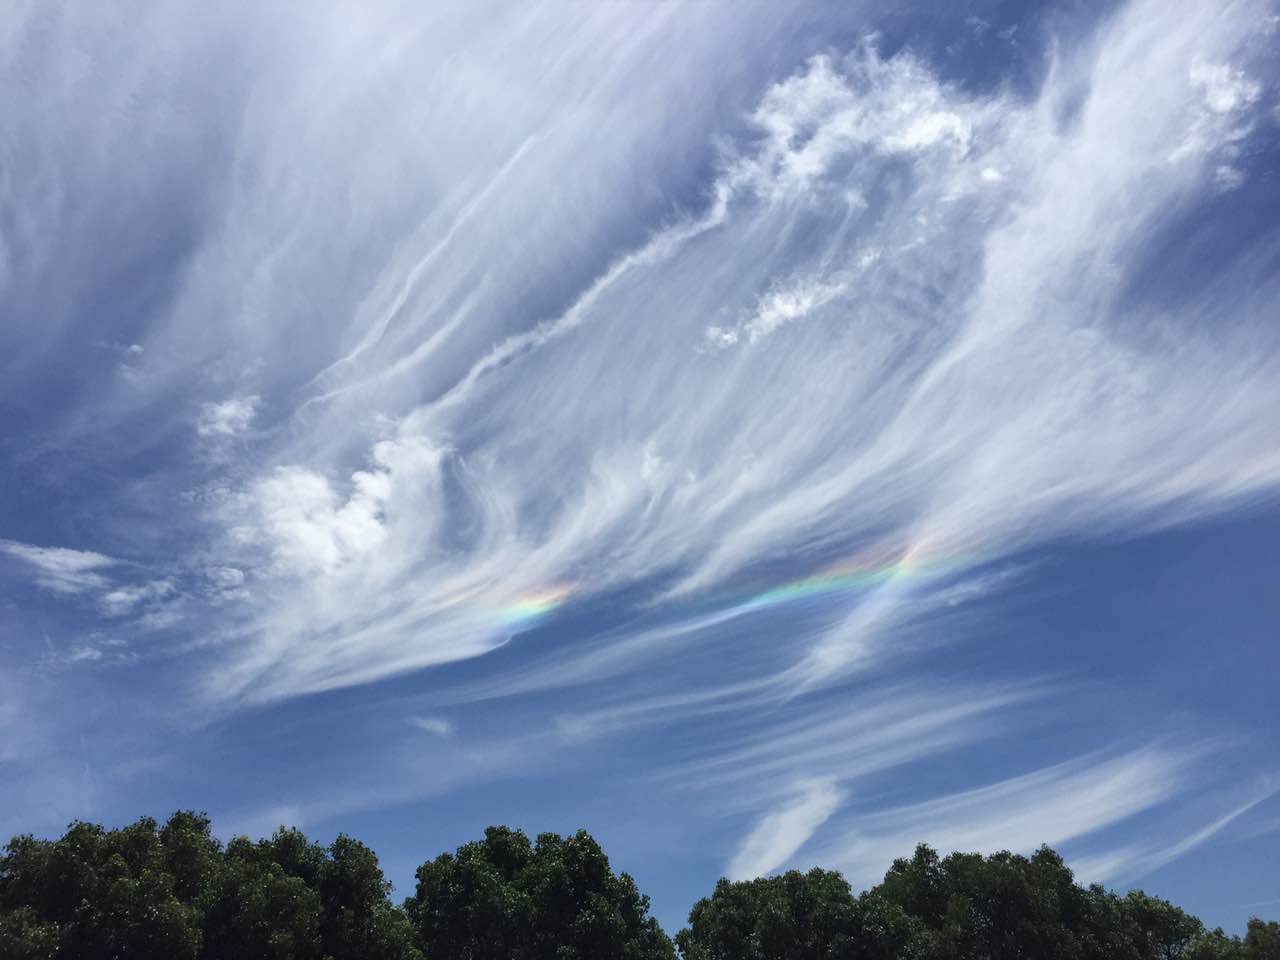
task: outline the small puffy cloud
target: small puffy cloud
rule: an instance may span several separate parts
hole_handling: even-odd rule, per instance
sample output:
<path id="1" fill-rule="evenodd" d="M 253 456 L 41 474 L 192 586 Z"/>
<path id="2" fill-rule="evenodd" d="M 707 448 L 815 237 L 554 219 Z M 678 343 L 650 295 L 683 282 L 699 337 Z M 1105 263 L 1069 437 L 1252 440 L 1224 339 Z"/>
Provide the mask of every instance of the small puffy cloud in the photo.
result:
<path id="1" fill-rule="evenodd" d="M 1189 70 L 1189 93 L 1192 98 L 1184 133 L 1180 143 L 1170 156 L 1171 162 L 1217 154 L 1219 158 L 1229 158 L 1238 154 L 1240 141 L 1249 135 L 1253 127 L 1250 110 L 1259 99 L 1263 88 L 1243 70 L 1232 66 L 1195 59 Z M 1220 177 L 1215 182 L 1220 192 L 1235 188 L 1229 182 L 1225 187 Z M 1226 179 L 1233 180 L 1233 166 L 1226 165 Z M 1217 170 L 1222 171 L 1225 167 L 1218 165 Z"/>
<path id="2" fill-rule="evenodd" d="M 1215 113 L 1226 114 L 1250 105 L 1257 100 L 1261 92 L 1261 86 L 1248 78 L 1244 72 L 1227 64 L 1213 64 L 1196 59 L 1190 69 L 1190 78 L 1193 86 L 1200 90 L 1208 107 Z"/>
<path id="3" fill-rule="evenodd" d="M 299 465 L 278 468 L 256 484 L 251 495 L 259 517 L 259 527 L 243 530 L 240 536 L 269 542 L 278 569 L 297 574 L 335 572 L 351 560 L 369 553 L 387 540 L 386 510 L 392 497 L 397 473 L 420 478 L 424 472 L 438 469 L 439 453 L 420 443 L 409 441 L 382 441 L 374 447 L 372 469 L 353 472 L 350 479 L 350 492 L 345 500 L 324 475 Z"/>
<path id="4" fill-rule="evenodd" d="M 118 563 L 115 559 L 96 552 L 56 547 L 44 547 L 8 540 L 0 540 L 0 553 L 15 559 L 34 569 L 37 583 L 55 592 L 69 594 L 82 593 L 103 588 L 108 583 L 100 571 Z"/>
<path id="5" fill-rule="evenodd" d="M 712 324 L 705 329 L 704 336 L 707 342 L 714 347 L 721 348 L 735 345 L 739 339 L 738 331 L 732 328 Z"/>
<path id="6" fill-rule="evenodd" d="M 344 502 L 326 477 L 303 466 L 281 467 L 259 483 L 254 491 L 266 533 L 272 544 L 273 553 L 278 566 L 294 572 L 332 572 L 352 557 L 366 552 L 380 544 L 387 535 L 382 520 L 382 507 L 389 492 L 387 475 L 360 471 L 352 476 L 352 494 Z"/>
<path id="7" fill-rule="evenodd" d="M 99 599 L 99 605 L 108 616 L 122 616 L 131 612 L 140 605 L 168 597 L 175 593 L 176 589 L 172 581 L 165 579 L 160 579 L 139 584 L 116 587 L 105 592 Z"/>
<path id="8" fill-rule="evenodd" d="M 1214 176 L 1214 184 L 1218 191 L 1222 193 L 1228 192 L 1236 189 L 1243 185 L 1246 180 L 1246 176 L 1239 168 L 1223 163 L 1216 168 Z"/>
<path id="9" fill-rule="evenodd" d="M 742 166 L 738 173 L 764 193 L 776 198 L 817 188 L 831 169 L 854 151 L 872 150 L 884 154 L 920 154 L 943 147 L 964 154 L 973 140 L 976 115 L 971 105 L 955 97 L 920 63 L 905 52 L 884 60 L 869 43 L 858 53 L 842 61 L 823 55 L 812 58 L 803 72 L 772 87 L 750 119 L 766 138 L 760 155 Z"/>
<path id="10" fill-rule="evenodd" d="M 211 437 L 240 435 L 250 428 L 261 400 L 257 395 L 238 398 L 232 398 L 220 403 L 203 403 L 196 427 L 197 433 L 201 436 Z"/>
<path id="11" fill-rule="evenodd" d="M 971 125 L 957 114 L 950 112 L 934 112 L 917 117 L 902 131 L 885 138 L 884 144 L 890 151 L 916 152 L 949 143 L 962 150 L 968 147 L 971 135 Z"/>

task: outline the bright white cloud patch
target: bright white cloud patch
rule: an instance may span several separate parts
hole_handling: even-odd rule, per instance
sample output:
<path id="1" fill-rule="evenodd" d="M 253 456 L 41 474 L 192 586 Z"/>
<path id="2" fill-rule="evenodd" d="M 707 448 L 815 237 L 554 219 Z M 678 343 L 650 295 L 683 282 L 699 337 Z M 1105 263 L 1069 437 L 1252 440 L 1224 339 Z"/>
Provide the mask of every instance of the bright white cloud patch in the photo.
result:
<path id="1" fill-rule="evenodd" d="M 440 454 L 419 443 L 385 441 L 374 446 L 371 469 L 352 472 L 345 495 L 336 489 L 326 477 L 302 467 L 281 467 L 257 483 L 250 495 L 250 502 L 260 518 L 261 531 L 278 567 L 288 573 L 332 573 L 379 548 L 388 538 L 388 514 L 397 482 L 419 484 L 430 481 L 430 473 L 438 468 Z M 241 529 L 240 536 L 258 537 L 253 529 Z"/>
<path id="2" fill-rule="evenodd" d="M 1207 63 L 1196 58 L 1190 68 L 1190 77 L 1193 85 L 1201 91 L 1209 108 L 1216 113 L 1227 114 L 1255 103 L 1261 92 L 1261 86 L 1243 71 L 1225 63 Z"/>
<path id="3" fill-rule="evenodd" d="M 256 414 L 260 399 L 257 395 L 238 398 L 232 398 L 219 403 L 205 403 L 201 409 L 201 413 L 196 425 L 197 431 L 201 436 L 234 436 L 246 432 L 250 427 Z"/>

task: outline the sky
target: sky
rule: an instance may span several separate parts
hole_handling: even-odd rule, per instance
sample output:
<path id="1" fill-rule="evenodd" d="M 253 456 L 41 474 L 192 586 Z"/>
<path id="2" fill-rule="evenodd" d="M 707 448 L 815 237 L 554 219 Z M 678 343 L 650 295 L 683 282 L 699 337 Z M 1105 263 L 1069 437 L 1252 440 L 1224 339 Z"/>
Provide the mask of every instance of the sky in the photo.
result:
<path id="1" fill-rule="evenodd" d="M 221 837 L 297 824 L 322 841 L 347 831 L 374 847 L 402 897 L 418 864 L 503 822 L 532 832 L 591 830 L 672 932 L 715 882 L 822 864 L 864 889 L 922 841 L 946 851 L 1059 849 L 1082 881 L 1147 889 L 1235 932 L 1254 914 L 1280 916 L 1280 587 L 1280 5 L 1262 0 L 903 3 L 110 3 L 57 5 L 18 0 L 0 23 L 0 831 L 55 835 L 77 817 L 115 825 L 181 808 L 207 809 Z"/>

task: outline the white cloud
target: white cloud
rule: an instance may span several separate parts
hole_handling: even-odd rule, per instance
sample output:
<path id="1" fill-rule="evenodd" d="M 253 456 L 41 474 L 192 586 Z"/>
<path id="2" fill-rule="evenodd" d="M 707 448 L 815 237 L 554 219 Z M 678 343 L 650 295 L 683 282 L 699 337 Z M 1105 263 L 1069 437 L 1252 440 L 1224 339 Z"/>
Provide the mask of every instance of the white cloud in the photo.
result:
<path id="1" fill-rule="evenodd" d="M 837 809 L 843 798 L 839 791 L 829 781 L 800 784 L 794 801 L 764 816 L 746 837 L 737 853 L 726 869 L 727 876 L 732 880 L 751 879 L 765 874 L 787 861 Z"/>
<path id="2" fill-rule="evenodd" d="M 902 132 L 886 137 L 885 144 L 890 150 L 919 151 L 948 142 L 961 150 L 967 149 L 971 135 L 971 129 L 968 122 L 952 112 L 936 112 L 917 117 Z"/>
<path id="3" fill-rule="evenodd" d="M 812 279 L 797 279 L 788 283 L 776 285 L 761 299 L 754 314 L 744 327 L 748 342 L 753 343 L 771 334 L 784 325 L 803 318 L 846 292 L 847 284 L 842 282 L 823 282 Z"/>
<path id="4" fill-rule="evenodd" d="M 96 552 L 56 547 L 44 547 L 7 540 L 0 540 L 0 552 L 22 562 L 34 569 L 37 582 L 42 586 L 55 592 L 71 594 L 88 592 L 102 589 L 108 583 L 101 571 L 116 565 L 120 561 Z"/>
<path id="5" fill-rule="evenodd" d="M 233 589 L 242 586 L 245 581 L 245 573 L 235 567 L 215 566 L 207 569 L 206 574 L 211 583 L 222 589 Z"/>
<path id="6" fill-rule="evenodd" d="M 281 468 L 260 482 L 254 490 L 254 497 L 277 564 L 292 572 L 331 572 L 379 545 L 386 538 L 381 511 L 389 492 L 387 473 L 361 471 L 352 475 L 350 495 L 343 501 L 325 477 L 301 467 Z"/>
<path id="7" fill-rule="evenodd" d="M 1270 790 L 1238 806 L 1177 841 L 1151 846 L 1127 846 L 1101 854 L 1072 859 L 1072 867 L 1079 881 L 1084 883 L 1121 881 L 1138 879 L 1171 862 L 1206 843 L 1234 822 L 1274 795 L 1276 791 Z"/>
<path id="8" fill-rule="evenodd" d="M 1191 63 L 1190 76 L 1192 84 L 1201 91 L 1208 106 L 1213 112 L 1221 114 L 1230 113 L 1255 102 L 1261 93 L 1260 85 L 1248 77 L 1243 70 L 1235 69 L 1224 63 L 1209 63 L 1197 58 Z"/>
<path id="9" fill-rule="evenodd" d="M 138 584 L 115 587 L 105 591 L 99 598 L 99 605 L 108 616 L 118 617 L 133 612 L 138 605 L 172 596 L 176 591 L 175 583 L 167 579 L 159 579 Z"/>
<path id="10" fill-rule="evenodd" d="M 410 726 L 439 737 L 444 737 L 452 734 L 453 726 L 449 721 L 435 717 L 411 716 L 406 719 Z"/>
<path id="11" fill-rule="evenodd" d="M 922 841 L 940 850 L 991 853 L 1004 849 L 1026 853 L 1043 844 L 1056 846 L 1094 833 L 1167 801 L 1182 787 L 1192 757 L 1151 746 L 1109 758 L 1089 756 L 960 793 L 861 815 L 851 811 L 846 824 L 814 857 L 842 869 L 853 884 L 864 886 L 878 881 L 892 860 Z"/>
<path id="12" fill-rule="evenodd" d="M 261 400 L 257 395 L 233 398 L 217 403 L 203 403 L 196 427 L 197 433 L 202 436 L 211 437 L 229 437 L 245 433 L 251 426 Z"/>
<path id="13" fill-rule="evenodd" d="M 137 625 L 149 628 L 170 625 L 175 621 L 176 611 L 170 610 L 166 615 L 156 606 L 178 594 L 176 585 L 169 577 L 122 584 L 119 571 L 129 571 L 134 566 L 96 552 L 33 545 L 0 539 L 0 553 L 20 561 L 33 570 L 36 583 L 56 593 L 91 598 L 105 616 L 113 618 L 138 615 Z M 100 658 L 101 654 L 95 647 L 81 645 L 72 655 L 60 654 L 55 658 L 61 662 Z"/>
<path id="14" fill-rule="evenodd" d="M 1220 191 L 1225 192 L 1237 189 L 1244 184 L 1247 178 L 1243 171 L 1235 167 L 1225 164 L 1220 164 L 1214 172 L 1214 183 Z"/>
<path id="15" fill-rule="evenodd" d="M 1001 558 L 1067 538 L 1117 535 L 1226 511 L 1280 484 L 1273 411 L 1280 406 L 1275 277 L 1249 271 L 1249 248 L 1171 303 L 1145 297 L 1170 225 L 1199 214 L 1248 167 L 1244 142 L 1275 76 L 1274 58 L 1253 41 L 1260 2 L 1217 8 L 1136 0 L 1054 62 L 1036 93 L 953 87 L 910 51 L 883 57 L 872 44 L 808 59 L 781 38 L 786 5 L 763 6 L 746 19 L 717 4 L 515 10 L 502 18 L 450 7 L 425 28 L 402 9 L 316 10 L 280 32 L 253 9 L 212 5 L 205 20 L 158 11 L 124 39 L 79 19 L 86 63 L 138 52 L 128 37 L 166 38 L 115 84 L 48 83 L 58 116 L 96 149 L 15 166 L 17 183 L 37 176 L 32 222 L 69 226 L 21 237 L 31 263 L 62 263 L 72 235 L 103 236 L 64 218 L 64 192 L 81 182 L 128 214 L 189 167 L 204 211 L 165 305 L 140 335 L 138 378 L 95 401 L 82 429 L 122 439 L 166 416 L 189 433 L 192 395 L 228 397 L 201 407 L 194 429 L 227 455 L 216 463 L 167 465 L 187 512 L 152 541 L 191 544 L 171 568 L 191 571 L 209 605 L 212 701 L 269 700 L 368 682 L 493 651 L 574 600 L 624 595 L 642 624 L 562 649 L 518 675 L 479 677 L 457 699 L 590 687 L 583 701 L 558 707 L 557 746 L 683 718 L 713 725 L 670 770 L 672 781 L 757 819 L 744 864 L 786 859 L 831 806 L 822 834 L 845 822 L 831 791 L 865 802 L 853 780 L 997 735 L 1021 699 L 961 685 L 933 706 L 905 693 L 906 714 L 871 697 L 807 710 L 834 684 L 885 666 L 908 619 L 968 600 Z M 1131 758 L 1148 783 L 1072 766 L 983 794 L 1028 837 L 1038 808 L 1060 816 L 1075 837 L 1123 815 L 1122 786 L 1146 804 L 1177 789 L 1176 759 L 1157 751 Z M 887 558 L 860 587 L 824 595 L 819 612 L 772 638 L 753 638 L 758 608 L 738 595 L 739 578 L 790 577 L 863 552 Z M 155 624 L 173 616 L 149 581 L 117 583 L 104 555 L 8 545 L 52 590 L 89 594 Z M 206 59 L 208 37 L 252 38 L 239 72 L 253 96 L 186 71 Z M 938 836 L 961 843 L 993 837 L 997 828 L 962 795 L 930 808 Z M 732 118 L 716 112 L 755 82 L 746 44 L 790 76 L 751 91 Z M 212 176 L 203 159 L 213 129 L 234 158 L 234 176 Z M 1095 802 L 1089 815 L 1055 806 L 1054 795 L 1079 787 Z M 173 110 L 172 90 L 213 91 L 200 110 Z M 157 513 L 159 480 L 131 492 Z M 67 254 L 68 276 L 94 272 Z M 253 445 L 219 442 L 254 431 Z"/>
<path id="16" fill-rule="evenodd" d="M 1280 402 L 1275 350 L 1259 341 L 1265 292 L 1227 280 L 1172 309 L 1116 304 L 1153 228 L 1201 196 L 1256 96 L 1244 17 L 1161 17 L 1139 2 L 1112 19 L 1086 57 L 1060 64 L 1032 102 L 956 90 L 907 53 L 885 59 L 867 45 L 847 57 L 819 56 L 765 91 L 747 118 L 754 134 L 729 148 L 699 210 L 678 215 L 554 299 L 564 307 L 538 321 L 487 280 L 458 287 L 450 276 L 497 241 L 483 221 L 516 216 L 512 193 L 540 175 L 556 131 L 519 130 L 435 231 L 415 231 L 368 299 L 355 305 L 344 349 L 320 367 L 326 398 L 296 397 L 303 410 L 235 509 L 214 508 L 228 532 L 225 566 L 274 570 L 295 580 L 255 592 L 251 641 L 219 676 L 249 677 L 280 696 L 371 679 L 492 649 L 507 639 L 502 611 L 545 589 L 586 595 L 666 577 L 674 599 L 720 584 L 747 565 L 870 537 L 883 554 L 916 557 L 915 567 L 853 601 L 823 637 L 805 638 L 785 675 L 806 690 L 876 662 L 882 634 L 941 585 L 926 572 L 962 556 L 991 560 L 1061 534 L 1149 526 L 1219 509 L 1278 482 L 1280 463 L 1265 413 Z M 1203 316 L 1234 315 L 1233 328 L 1205 338 Z M 379 396 L 389 414 L 369 425 L 364 397 Z M 799 322 L 839 303 L 839 324 Z M 1062 98 L 1079 105 L 1070 125 L 1058 119 Z M 819 203 L 855 190 L 863 204 Z M 415 356 L 412 378 L 399 373 L 404 356 Z"/>
<path id="17" fill-rule="evenodd" d="M 705 338 L 712 347 L 722 348 L 732 346 L 744 339 L 748 343 L 753 344 L 788 324 L 805 318 L 842 295 L 848 290 L 850 281 L 845 277 L 836 277 L 826 280 L 813 277 L 793 277 L 783 281 L 776 281 L 758 300 L 747 319 L 735 329 L 714 325 L 705 328 Z M 875 261 L 873 257 L 859 264 L 864 269 Z"/>
<path id="18" fill-rule="evenodd" d="M 750 119 L 767 137 L 760 152 L 743 163 L 742 171 L 761 193 L 776 199 L 802 191 L 825 190 L 832 185 L 822 182 L 836 165 L 853 153 L 872 150 L 887 154 L 921 154 L 935 147 L 949 146 L 962 155 L 968 148 L 981 112 L 955 98 L 924 66 L 906 53 L 885 62 L 869 43 L 857 56 L 842 64 L 826 54 L 812 58 L 805 70 L 769 89 Z"/>
<path id="19" fill-rule="evenodd" d="M 382 546 L 387 537 L 387 511 L 391 505 L 397 476 L 409 476 L 418 484 L 439 468 L 441 454 L 418 441 L 384 441 L 374 446 L 371 469 L 351 473 L 349 494 L 343 497 L 324 476 L 302 467 L 281 467 L 258 482 L 251 492 L 251 502 L 278 567 L 287 572 L 301 574 L 316 572 L 328 574 Z"/>

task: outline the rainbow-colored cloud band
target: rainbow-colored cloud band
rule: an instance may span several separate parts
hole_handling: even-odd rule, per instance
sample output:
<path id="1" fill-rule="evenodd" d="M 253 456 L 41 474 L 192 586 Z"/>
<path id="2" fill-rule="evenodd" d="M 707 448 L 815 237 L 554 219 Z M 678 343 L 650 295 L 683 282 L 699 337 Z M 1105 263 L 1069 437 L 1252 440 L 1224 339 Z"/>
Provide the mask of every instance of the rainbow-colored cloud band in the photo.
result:
<path id="1" fill-rule="evenodd" d="M 563 605 L 573 592 L 573 587 L 563 586 L 549 588 L 522 597 L 503 609 L 499 619 L 504 625 L 513 626 L 523 625 L 541 619 Z"/>
<path id="2" fill-rule="evenodd" d="M 905 576 L 918 577 L 936 576 L 955 566 L 955 559 L 946 560 L 919 544 L 893 557 L 862 555 L 830 566 L 818 572 L 773 586 L 753 594 L 711 598 L 710 605 L 732 615 L 745 614 L 800 600 L 862 589 Z M 573 586 L 558 586 L 524 596 L 503 609 L 498 619 L 505 627 L 526 627 L 549 615 L 565 604 L 574 593 Z"/>

